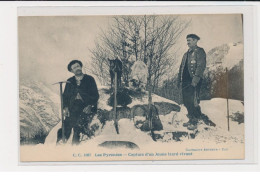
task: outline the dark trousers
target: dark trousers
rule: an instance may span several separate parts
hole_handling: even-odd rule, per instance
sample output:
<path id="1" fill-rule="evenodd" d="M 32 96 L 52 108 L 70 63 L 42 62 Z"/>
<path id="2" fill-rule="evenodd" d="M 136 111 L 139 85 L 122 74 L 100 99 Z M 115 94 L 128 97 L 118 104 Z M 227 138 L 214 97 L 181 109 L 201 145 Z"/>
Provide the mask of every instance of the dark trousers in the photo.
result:
<path id="1" fill-rule="evenodd" d="M 202 80 L 200 80 L 196 87 L 193 87 L 190 82 L 186 83 L 184 81 L 182 85 L 182 89 L 183 103 L 186 108 L 187 108 L 188 114 L 190 117 L 190 121 L 192 121 L 195 123 L 197 123 L 202 113 L 199 105 L 199 96 Z"/>
<path id="2" fill-rule="evenodd" d="M 77 119 L 78 119 L 78 118 L 74 116 L 75 117 L 66 117 L 64 121 L 64 125 L 65 135 L 66 140 L 68 140 L 71 134 L 72 130 L 72 127 L 74 132 L 72 140 L 72 144 L 78 144 L 80 140 L 80 134 L 79 129 L 76 123 L 74 123 L 78 121 L 74 121 Z M 57 142 L 59 142 L 62 138 L 62 128 L 58 130 L 58 137 Z"/>
<path id="3" fill-rule="evenodd" d="M 73 128 L 74 133 L 72 141 L 72 144 L 79 144 L 80 140 L 80 128 L 79 124 L 81 117 L 82 112 L 84 108 L 84 107 L 83 103 L 79 100 L 75 100 L 75 101 L 71 107 L 69 109 L 70 113 L 70 117 L 66 117 L 64 121 L 64 125 L 65 135 L 66 140 L 68 140 L 71 134 Z M 62 128 L 58 130 L 57 137 L 57 142 L 59 142 L 62 138 Z"/>

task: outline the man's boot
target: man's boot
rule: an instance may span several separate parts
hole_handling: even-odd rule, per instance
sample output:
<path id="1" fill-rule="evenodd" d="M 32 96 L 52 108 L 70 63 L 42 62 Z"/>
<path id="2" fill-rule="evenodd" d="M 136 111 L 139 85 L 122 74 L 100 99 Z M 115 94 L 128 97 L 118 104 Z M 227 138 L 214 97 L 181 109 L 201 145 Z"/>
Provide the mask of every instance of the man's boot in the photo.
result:
<path id="1" fill-rule="evenodd" d="M 193 117 L 190 121 L 190 123 L 187 127 L 188 130 L 193 130 L 197 129 L 198 120 L 197 119 Z"/>
<path id="2" fill-rule="evenodd" d="M 73 127 L 74 133 L 72 140 L 72 145 L 79 145 L 80 143 L 80 134 L 78 130 L 77 131 L 77 127 L 76 129 L 74 128 Z"/>
<path id="3" fill-rule="evenodd" d="M 186 115 L 189 119 L 189 121 L 185 123 L 183 123 L 183 127 L 186 127 L 191 124 L 192 118 L 192 116 L 188 114 Z"/>
<path id="4" fill-rule="evenodd" d="M 200 118 L 201 118 L 201 119 L 206 125 L 215 127 L 217 125 L 209 119 L 208 116 L 207 116 L 203 114 L 202 114 Z"/>
<path id="5" fill-rule="evenodd" d="M 188 131 L 189 130 L 193 130 L 197 129 L 197 124 L 193 123 L 191 123 L 191 124 L 187 126 Z"/>

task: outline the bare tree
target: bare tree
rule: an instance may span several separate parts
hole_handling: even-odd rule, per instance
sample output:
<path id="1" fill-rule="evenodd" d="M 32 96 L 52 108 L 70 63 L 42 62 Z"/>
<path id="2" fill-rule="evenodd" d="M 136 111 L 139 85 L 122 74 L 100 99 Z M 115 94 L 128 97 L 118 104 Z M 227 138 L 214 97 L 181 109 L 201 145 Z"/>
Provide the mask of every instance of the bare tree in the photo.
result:
<path id="1" fill-rule="evenodd" d="M 113 21 L 109 28 L 106 31 L 102 30 L 100 37 L 95 44 L 95 48 L 91 50 L 92 56 L 92 67 L 91 72 L 98 77 L 102 85 L 107 85 L 109 80 L 108 65 L 107 58 L 114 58 L 118 57 L 123 63 L 123 82 L 127 87 L 131 71 L 131 67 L 135 61 L 142 60 L 148 67 L 148 82 L 147 87 L 151 84 L 153 91 L 154 87 L 158 87 L 163 76 L 170 70 L 170 66 L 174 63 L 174 46 L 178 38 L 185 28 L 188 26 L 189 22 L 183 20 L 177 16 L 161 16 L 151 15 L 145 16 L 117 16 L 113 17 Z"/>

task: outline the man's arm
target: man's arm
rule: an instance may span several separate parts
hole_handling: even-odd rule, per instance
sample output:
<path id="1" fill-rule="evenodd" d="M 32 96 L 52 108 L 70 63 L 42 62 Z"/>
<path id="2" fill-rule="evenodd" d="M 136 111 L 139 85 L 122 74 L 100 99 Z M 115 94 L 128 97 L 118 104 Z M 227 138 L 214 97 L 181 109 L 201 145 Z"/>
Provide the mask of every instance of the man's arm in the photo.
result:
<path id="1" fill-rule="evenodd" d="M 87 99 L 86 105 L 88 105 L 82 110 L 87 114 L 89 114 L 92 110 L 92 112 L 96 112 L 97 108 L 97 102 L 99 98 L 99 95 L 96 83 L 93 77 L 90 76 L 90 80 L 89 87 L 90 85 L 89 94 L 86 95 Z"/>
<path id="2" fill-rule="evenodd" d="M 199 82 L 203 76 L 204 71 L 206 67 L 206 54 L 204 50 L 205 49 L 200 48 L 202 49 L 199 49 L 197 56 L 197 65 L 194 76 L 193 75 L 192 83 L 191 85 L 195 87 L 196 87 Z"/>
<path id="3" fill-rule="evenodd" d="M 91 85 L 90 90 L 90 95 L 88 97 L 88 104 L 92 105 L 96 105 L 99 98 L 99 95 L 96 83 L 94 78 L 92 77 L 90 77 L 90 87 Z"/>
<path id="4" fill-rule="evenodd" d="M 197 56 L 197 65 L 195 73 L 195 76 L 201 77 L 202 79 L 204 71 L 206 67 L 206 54 L 204 50 L 205 49 L 200 48 L 202 49 L 199 49 Z"/>

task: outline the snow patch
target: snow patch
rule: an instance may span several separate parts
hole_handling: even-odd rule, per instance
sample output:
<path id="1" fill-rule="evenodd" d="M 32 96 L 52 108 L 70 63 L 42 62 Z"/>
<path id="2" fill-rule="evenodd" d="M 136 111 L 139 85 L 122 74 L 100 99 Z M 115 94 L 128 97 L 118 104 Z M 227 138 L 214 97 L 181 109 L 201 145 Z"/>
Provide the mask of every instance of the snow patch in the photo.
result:
<path id="1" fill-rule="evenodd" d="M 138 145 L 139 147 L 147 143 L 152 142 L 153 142 L 152 138 L 145 132 L 143 132 L 135 127 L 133 121 L 134 120 L 126 119 L 120 119 L 118 123 L 119 127 L 119 134 L 117 134 L 115 129 L 114 122 L 115 121 L 107 121 L 102 131 L 101 135 L 98 136 L 93 139 L 86 142 L 81 143 L 81 145 L 89 145 L 94 144 L 98 145 L 106 141 L 129 141 L 134 143 Z"/>
<path id="2" fill-rule="evenodd" d="M 230 48 L 228 54 L 224 57 L 223 62 L 223 67 L 226 68 L 226 66 L 229 70 L 230 69 L 236 65 L 242 60 L 243 60 L 244 56 L 243 49 L 244 49 L 244 45 L 241 43 L 231 43 L 229 44 L 228 44 Z"/>
<path id="3" fill-rule="evenodd" d="M 145 96 L 142 97 L 142 99 L 134 98 L 132 98 L 132 103 L 128 105 L 127 106 L 131 108 L 132 107 L 136 105 L 143 105 L 148 104 L 148 92 L 146 92 Z M 173 104 L 178 105 L 177 103 L 173 101 L 159 96 L 155 94 L 152 94 L 152 100 L 153 104 L 155 102 L 164 102 Z"/>

